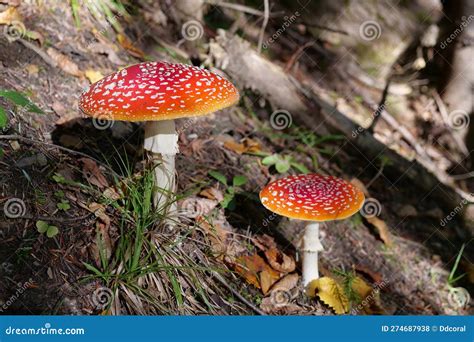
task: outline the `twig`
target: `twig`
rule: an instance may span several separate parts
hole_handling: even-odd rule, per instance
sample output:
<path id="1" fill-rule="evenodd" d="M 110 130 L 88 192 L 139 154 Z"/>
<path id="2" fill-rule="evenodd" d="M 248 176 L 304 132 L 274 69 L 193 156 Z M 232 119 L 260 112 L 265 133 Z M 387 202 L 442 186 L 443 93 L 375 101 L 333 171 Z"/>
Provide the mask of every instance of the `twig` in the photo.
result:
<path id="1" fill-rule="evenodd" d="M 433 97 L 435 101 L 444 123 L 453 139 L 458 146 L 461 151 L 464 155 L 464 156 L 468 156 L 469 154 L 468 148 L 460 136 L 455 134 L 454 133 L 450 128 L 448 124 L 449 120 L 449 115 L 445 104 L 437 91 L 433 91 Z"/>
<path id="2" fill-rule="evenodd" d="M 246 13 L 257 16 L 263 16 L 266 14 L 263 12 L 250 7 L 239 4 L 230 3 L 226 2 L 222 2 L 214 0 L 205 0 L 206 3 L 216 6 L 224 7 L 227 8 Z M 276 16 L 276 13 L 271 14 Z"/>
<path id="3" fill-rule="evenodd" d="M 52 67 L 55 68 L 57 67 L 57 63 L 45 52 L 40 48 L 29 42 L 21 38 L 20 37 L 19 41 L 21 44 L 30 49 L 40 56 L 44 61 Z"/>
<path id="4" fill-rule="evenodd" d="M 386 104 L 385 104 L 388 93 L 391 80 L 389 78 L 386 83 L 385 87 L 383 91 L 381 99 L 375 112 L 374 113 L 374 117 L 368 129 L 369 132 L 372 133 L 382 113 L 386 106 Z"/>
<path id="5" fill-rule="evenodd" d="M 384 168 L 385 164 L 382 162 L 380 167 L 376 174 L 365 186 L 366 190 L 367 189 L 382 175 Z"/>
<path id="6" fill-rule="evenodd" d="M 225 287 L 231 292 L 245 304 L 248 306 L 258 314 L 264 316 L 267 314 L 258 308 L 244 297 L 237 291 L 224 280 L 217 272 L 213 272 L 213 275 L 215 279 L 216 279 Z"/>
<path id="7" fill-rule="evenodd" d="M 308 41 L 310 42 L 306 42 L 303 46 L 300 46 L 292 55 L 287 63 L 285 67 L 285 71 L 289 71 L 293 66 L 302 54 L 305 49 L 314 45 L 315 45 L 315 42 L 313 41 Z"/>
<path id="8" fill-rule="evenodd" d="M 40 145 L 58 149 L 66 152 L 84 157 L 93 160 L 99 164 L 103 166 L 116 176 L 120 177 L 111 167 L 96 159 L 88 154 L 77 151 L 58 145 L 40 141 L 18 135 L 0 135 L 0 140 L 18 140 L 33 144 Z"/>
<path id="9" fill-rule="evenodd" d="M 261 53 L 263 42 L 265 30 L 268 23 L 269 17 L 269 0 L 264 0 L 264 18 L 260 32 L 259 36 L 258 45 L 258 52 Z"/>

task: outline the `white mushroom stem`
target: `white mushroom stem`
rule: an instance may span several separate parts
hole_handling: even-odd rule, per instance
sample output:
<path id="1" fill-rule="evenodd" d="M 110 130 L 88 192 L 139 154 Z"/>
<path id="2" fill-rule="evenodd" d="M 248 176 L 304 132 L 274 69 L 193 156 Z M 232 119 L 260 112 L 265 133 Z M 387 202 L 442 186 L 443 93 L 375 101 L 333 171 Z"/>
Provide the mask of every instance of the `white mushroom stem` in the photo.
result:
<path id="1" fill-rule="evenodd" d="M 175 173 L 175 155 L 179 152 L 178 143 L 178 135 L 175 128 L 174 120 L 166 120 L 164 121 L 148 121 L 145 125 L 145 135 L 144 146 L 145 150 L 149 151 L 154 163 L 154 174 L 155 180 L 154 203 L 155 209 L 160 210 L 168 207 L 168 212 L 176 212 L 176 205 L 174 196 L 169 196 L 175 193 L 176 188 Z M 170 205 L 169 201 L 172 201 Z"/>
<path id="2" fill-rule="evenodd" d="M 323 247 L 319 239 L 319 222 L 314 222 L 309 224 L 305 228 L 303 239 L 302 274 L 304 287 L 306 288 L 310 282 L 314 280 L 319 278 L 318 259 L 318 252 L 322 251 Z"/>

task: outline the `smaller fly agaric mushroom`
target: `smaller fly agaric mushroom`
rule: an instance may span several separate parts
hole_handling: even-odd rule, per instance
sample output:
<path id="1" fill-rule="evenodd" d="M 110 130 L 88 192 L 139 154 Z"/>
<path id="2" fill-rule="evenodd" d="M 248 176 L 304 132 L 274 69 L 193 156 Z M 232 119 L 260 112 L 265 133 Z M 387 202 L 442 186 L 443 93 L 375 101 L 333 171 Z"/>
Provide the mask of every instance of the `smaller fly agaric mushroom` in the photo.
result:
<path id="1" fill-rule="evenodd" d="M 175 129 L 174 119 L 188 117 L 203 116 L 235 104 L 239 99 L 239 93 L 232 83 L 224 78 L 205 69 L 189 65 L 164 62 L 144 62 L 123 69 L 106 77 L 95 83 L 81 95 L 79 105 L 82 111 L 90 116 L 104 120 L 141 121 L 146 121 L 144 146 L 150 153 L 155 165 L 155 185 L 163 191 L 155 192 L 154 203 L 156 208 L 163 208 L 168 201 L 168 194 L 175 191 L 175 156 L 178 151 L 178 135 Z"/>
<path id="2" fill-rule="evenodd" d="M 364 202 L 365 197 L 362 191 L 347 181 L 335 177 L 316 174 L 303 174 L 290 176 L 270 182 L 260 193 L 260 201 L 268 210 L 285 217 L 302 220 L 311 221 L 306 227 L 303 238 L 303 261 L 302 270 L 303 284 L 306 288 L 311 281 L 319 278 L 318 261 L 318 252 L 323 250 L 319 237 L 319 222 L 346 219 L 360 210 Z"/>

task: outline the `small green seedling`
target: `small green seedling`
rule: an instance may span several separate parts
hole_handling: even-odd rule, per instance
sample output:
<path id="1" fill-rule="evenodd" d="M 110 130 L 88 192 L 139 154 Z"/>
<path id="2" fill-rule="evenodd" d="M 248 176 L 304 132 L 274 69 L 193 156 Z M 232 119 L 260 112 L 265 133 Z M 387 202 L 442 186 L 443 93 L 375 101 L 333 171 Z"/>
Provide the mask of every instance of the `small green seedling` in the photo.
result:
<path id="1" fill-rule="evenodd" d="M 62 199 L 60 203 L 57 203 L 57 208 L 60 210 L 66 211 L 70 209 L 71 207 L 68 200 L 64 199 Z"/>
<path id="2" fill-rule="evenodd" d="M 36 227 L 39 233 L 44 234 L 49 238 L 52 238 L 57 235 L 59 231 L 58 227 L 51 225 L 50 226 L 47 222 L 40 220 L 39 219 L 36 223 Z"/>
<path id="3" fill-rule="evenodd" d="M 209 175 L 214 178 L 225 186 L 226 186 L 226 192 L 223 199 L 220 204 L 222 208 L 231 210 L 235 209 L 235 197 L 237 188 L 247 183 L 247 179 L 245 176 L 241 175 L 234 176 L 232 180 L 232 184 L 230 187 L 228 184 L 227 178 L 221 173 L 217 171 L 209 171 Z"/>
<path id="4" fill-rule="evenodd" d="M 8 100 L 17 106 L 27 110 L 29 112 L 40 114 L 44 114 L 44 112 L 21 93 L 16 91 L 4 90 L 0 90 L 0 96 Z M 5 108 L 0 107 L 0 131 L 6 127 L 8 123 L 8 117 L 4 109 Z M 3 149 L 0 148 L 0 159 L 3 155 Z"/>
<path id="5" fill-rule="evenodd" d="M 306 174 L 310 171 L 302 164 L 295 161 L 291 156 L 287 155 L 283 156 L 279 154 L 273 154 L 262 159 L 262 164 L 268 166 L 274 166 L 278 173 L 283 174 L 287 172 L 292 167 L 298 171 Z"/>

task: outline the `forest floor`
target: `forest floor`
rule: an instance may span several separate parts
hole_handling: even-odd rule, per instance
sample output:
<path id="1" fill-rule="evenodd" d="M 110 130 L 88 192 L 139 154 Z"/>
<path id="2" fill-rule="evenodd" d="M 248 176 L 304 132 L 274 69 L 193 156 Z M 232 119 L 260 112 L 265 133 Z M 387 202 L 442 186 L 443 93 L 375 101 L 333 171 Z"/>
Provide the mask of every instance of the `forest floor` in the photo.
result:
<path id="1" fill-rule="evenodd" d="M 17 199 L 22 217 L 0 214 L 0 312 L 11 314 L 266 314 L 330 315 L 341 311 L 359 314 L 473 314 L 465 298 L 473 288 L 474 276 L 472 254 L 465 253 L 456 261 L 463 245 L 465 251 L 472 251 L 472 241 L 456 216 L 444 227 L 439 222 L 451 213 L 402 175 L 386 175 L 383 167 L 391 161 L 381 158 L 370 161 L 343 135 L 321 136 L 294 123 L 282 130 L 274 128 L 269 119 L 272 112 L 264 97 L 242 88 L 239 106 L 202 118 L 178 121 L 180 153 L 177 157 L 179 193 L 179 221 L 172 227 L 164 226 L 161 217 L 150 209 L 150 175 L 143 151 L 143 129 L 141 125 L 121 122 L 105 123 L 102 128 L 79 112 L 77 104 L 80 93 L 99 77 L 144 59 L 201 63 L 185 58 L 167 45 L 180 40 L 179 31 L 170 21 L 167 29 L 145 30 L 135 23 L 128 33 L 138 39 L 120 44 L 105 38 L 91 47 L 97 23 L 82 9 L 80 13 L 81 28 L 77 27 L 68 1 L 54 6 L 21 6 L 17 9 L 23 16 L 27 30 L 40 34 L 39 40 L 9 39 L 0 35 L 0 89 L 22 92 L 45 113 L 32 113 L 1 97 L 0 104 L 8 112 L 9 122 L 0 139 L 3 156 L 0 160 L 0 207 Z M 324 250 L 320 255 L 322 275 L 336 280 L 349 305 L 337 299 L 307 298 L 301 289 L 298 251 L 304 223 L 280 218 L 264 209 L 258 200 L 258 193 L 269 181 L 287 174 L 304 171 L 333 174 L 363 186 L 375 212 L 356 215 L 346 220 L 322 224 L 321 233 Z M 345 91 L 336 78 L 318 85 L 337 99 L 340 108 L 359 114 L 360 102 L 347 103 Z M 55 225 L 59 232 L 51 238 L 37 229 L 45 224 L 45 231 Z M 455 283 L 449 275 L 456 264 L 455 275 L 468 274 Z M 152 26 L 154 19 L 144 16 L 142 26 Z M 272 61 L 284 67 L 284 61 Z"/>

